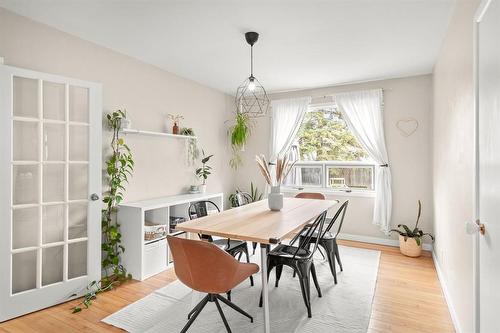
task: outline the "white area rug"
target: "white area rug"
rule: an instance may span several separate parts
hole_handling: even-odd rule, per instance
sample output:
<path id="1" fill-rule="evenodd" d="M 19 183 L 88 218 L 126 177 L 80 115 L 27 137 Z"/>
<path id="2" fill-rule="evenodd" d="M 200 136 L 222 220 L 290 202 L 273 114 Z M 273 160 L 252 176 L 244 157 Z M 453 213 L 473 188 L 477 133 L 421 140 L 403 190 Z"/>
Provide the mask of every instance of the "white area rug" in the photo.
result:
<path id="1" fill-rule="evenodd" d="M 274 287 L 275 276 L 274 269 L 270 277 L 269 288 L 271 331 L 280 333 L 299 332 L 317 333 L 322 332 L 367 332 L 378 271 L 380 252 L 377 251 L 340 246 L 340 255 L 345 271 L 337 273 L 339 283 L 335 286 L 327 261 L 324 261 L 319 253 L 315 256 L 316 271 L 323 295 L 320 299 L 311 279 L 311 292 L 312 318 L 307 318 L 307 311 L 303 301 L 298 280 L 293 278 L 291 269 L 284 266 L 278 289 Z M 175 281 L 140 300 L 103 319 L 105 323 L 133 332 L 169 333 L 180 332 L 187 321 L 187 313 L 205 296 L 188 288 L 179 281 Z M 232 301 L 254 317 L 254 324 L 248 319 L 222 303 L 221 306 L 233 332 L 263 332 L 263 311 L 258 306 L 261 288 L 260 275 L 254 276 L 255 286 L 250 288 L 249 280 L 245 281 L 232 291 Z M 209 302 L 187 332 L 192 333 L 225 332 L 225 328 L 214 303 Z M 260 263 L 259 254 L 251 256 L 252 262 Z"/>

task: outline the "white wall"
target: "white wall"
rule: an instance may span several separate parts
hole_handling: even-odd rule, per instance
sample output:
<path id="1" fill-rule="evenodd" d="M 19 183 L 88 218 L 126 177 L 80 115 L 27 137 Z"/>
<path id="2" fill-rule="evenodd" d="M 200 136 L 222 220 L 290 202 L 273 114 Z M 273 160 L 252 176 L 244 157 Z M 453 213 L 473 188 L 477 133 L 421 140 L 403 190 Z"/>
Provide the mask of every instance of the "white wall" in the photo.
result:
<path id="1" fill-rule="evenodd" d="M 473 332 L 472 315 L 473 311 L 472 276 L 472 238 L 465 234 L 464 222 L 473 220 L 473 148 L 474 114 L 473 85 L 473 16 L 478 5 L 479 0 L 458 0 L 455 11 L 434 69 L 433 155 L 433 183 L 435 212 L 434 216 L 436 240 L 435 251 L 444 279 L 458 323 L 458 327 L 461 332 Z"/>
<path id="2" fill-rule="evenodd" d="M 423 208 L 421 227 L 427 231 L 431 231 L 433 211 L 432 199 L 431 146 L 431 131 L 432 79 L 431 74 L 413 77 L 376 81 L 358 84 L 354 84 L 275 94 L 271 95 L 271 99 L 276 99 L 300 96 L 311 96 L 316 97 L 339 92 L 366 89 L 383 88 L 385 105 L 384 111 L 385 132 L 393 180 L 393 211 L 392 226 L 401 223 L 414 223 L 416 216 L 418 199 L 422 200 Z M 249 144 L 245 147 L 244 158 L 244 166 L 237 171 L 236 183 L 243 188 L 248 188 L 250 181 L 258 184 L 260 189 L 264 189 L 264 182 L 254 162 L 255 155 L 261 153 L 268 154 L 269 148 L 269 118 L 265 117 L 256 121 Z M 350 199 L 350 204 L 343 230 L 346 233 L 374 237 L 387 238 L 384 234 L 380 232 L 377 226 L 371 224 L 373 205 L 373 198 L 369 197 L 337 196 L 331 196 L 341 200 Z M 404 137 L 396 127 L 396 122 L 401 119 L 411 117 L 418 119 L 419 125 L 418 129 L 411 137 Z"/>
<path id="3" fill-rule="evenodd" d="M 0 8 L 0 56 L 5 57 L 5 64 L 102 83 L 104 112 L 109 112 L 121 108 L 126 108 L 135 128 L 154 131 L 163 131 L 166 113 L 180 114 L 186 117 L 180 126 L 192 127 L 198 136 L 200 145 L 208 154 L 215 154 L 212 163 L 214 174 L 208 179 L 208 191 L 227 191 L 232 188 L 233 179 L 228 164 L 226 130 L 223 122 L 229 118 L 233 99 L 227 95 L 136 60 L 15 14 Z M 185 163 L 185 140 L 130 135 L 126 139 L 133 151 L 136 167 L 133 178 L 127 188 L 125 199 L 129 201 L 181 193 L 195 181 L 194 167 L 187 167 Z M 103 140 L 105 153 L 109 140 L 109 132 L 106 131 Z"/>

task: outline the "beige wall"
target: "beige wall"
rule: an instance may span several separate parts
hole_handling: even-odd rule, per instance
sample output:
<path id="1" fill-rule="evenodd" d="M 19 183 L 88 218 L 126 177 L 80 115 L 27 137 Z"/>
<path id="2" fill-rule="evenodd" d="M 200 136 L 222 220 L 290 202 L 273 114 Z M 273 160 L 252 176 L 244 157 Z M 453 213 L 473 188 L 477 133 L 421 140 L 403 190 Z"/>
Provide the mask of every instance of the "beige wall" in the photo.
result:
<path id="1" fill-rule="evenodd" d="M 5 57 L 5 64 L 25 68 L 102 83 L 104 112 L 108 112 L 121 108 L 126 108 L 135 128 L 154 131 L 163 131 L 166 113 L 181 114 L 186 118 L 181 124 L 193 128 L 199 138 L 200 145 L 208 154 L 216 154 L 213 160 L 214 174 L 208 179 L 208 191 L 227 191 L 232 188 L 233 180 L 228 165 L 226 132 L 223 121 L 229 119 L 232 100 L 229 96 L 136 60 L 22 17 L 0 8 L 0 56 Z M 193 176 L 194 167 L 187 167 L 185 161 L 185 141 L 180 139 L 131 135 L 125 138 L 133 150 L 136 166 L 135 172 L 126 193 L 126 200 L 136 200 L 181 193 L 197 179 Z M 103 143 L 105 149 L 109 139 L 109 133 L 105 132 Z"/>
<path id="2" fill-rule="evenodd" d="M 384 88 L 384 114 L 385 132 L 393 180 L 393 213 L 392 224 L 405 223 L 414 223 L 416 217 L 417 199 L 423 200 L 423 212 L 421 226 L 425 231 L 431 231 L 433 211 L 432 205 L 431 142 L 431 135 L 432 77 L 427 75 L 413 77 L 376 81 L 364 83 L 284 93 L 274 94 L 270 97 L 275 99 L 299 96 L 311 96 L 316 97 L 339 92 L 365 89 Z M 255 124 L 249 144 L 245 148 L 244 157 L 244 166 L 237 171 L 237 184 L 246 189 L 251 180 L 258 184 L 261 190 L 264 186 L 264 182 L 257 169 L 254 160 L 255 155 L 261 153 L 267 154 L 269 150 L 269 118 L 258 119 Z M 373 237 L 387 238 L 384 234 L 380 232 L 377 226 L 371 224 L 372 219 L 373 197 L 334 196 L 330 197 L 351 200 L 344 227 L 344 233 Z M 411 137 L 404 137 L 396 127 L 396 122 L 401 119 L 411 117 L 419 121 L 419 129 Z"/>
<path id="3" fill-rule="evenodd" d="M 433 183 L 435 213 L 434 217 L 436 238 L 435 251 L 453 306 L 460 331 L 465 332 L 473 332 L 472 312 L 473 297 L 472 290 L 472 238 L 465 233 L 464 223 L 473 219 L 473 129 L 474 124 L 473 77 L 473 16 L 478 5 L 479 0 L 460 0 L 458 1 L 434 70 L 433 163 Z"/>

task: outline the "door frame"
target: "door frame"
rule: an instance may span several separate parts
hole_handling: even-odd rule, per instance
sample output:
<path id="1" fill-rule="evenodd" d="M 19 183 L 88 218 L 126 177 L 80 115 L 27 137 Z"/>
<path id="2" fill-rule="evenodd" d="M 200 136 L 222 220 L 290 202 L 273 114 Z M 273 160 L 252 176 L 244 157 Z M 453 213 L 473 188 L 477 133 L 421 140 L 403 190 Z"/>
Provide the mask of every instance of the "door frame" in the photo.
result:
<path id="1" fill-rule="evenodd" d="M 474 111 L 474 161 L 473 166 L 474 170 L 473 193 L 473 209 L 474 223 L 479 220 L 480 216 L 479 205 L 480 184 L 479 151 L 479 26 L 490 4 L 494 0 L 482 0 L 476 10 L 473 20 L 473 89 Z M 473 236 L 473 314 L 473 327 L 475 332 L 480 333 L 480 243 L 480 234 L 476 232 Z"/>
<path id="2" fill-rule="evenodd" d="M 63 281 L 63 285 L 56 284 L 19 293 L 15 296 L 25 304 L 21 306 L 15 305 L 2 310 L 0 314 L 0 322 L 50 306 L 68 301 L 81 296 L 85 293 L 86 285 L 92 281 L 100 279 L 101 275 L 101 201 L 93 201 L 89 199 L 87 233 L 87 275 Z M 89 198 L 92 193 L 96 193 L 101 197 L 102 189 L 102 84 L 10 66 L 4 65 L 0 60 L 0 87 L 12 84 L 12 77 L 17 75 L 23 77 L 89 88 L 89 163 L 88 174 Z M 1 230 L 12 235 L 12 165 L 11 161 L 13 144 L 11 112 L 0 112 L 0 132 L 9 139 L 0 140 L 1 155 L 0 153 L 0 182 L 9 186 L 0 187 L 0 197 L 3 201 L 0 205 L 0 211 L 2 215 L 8 222 L 6 230 Z M 10 94 L 11 89 L 0 89 L 0 110 L 8 109 L 12 102 Z M 12 297 L 10 287 L 9 290 L 0 290 L 0 305 L 9 304 L 10 300 L 3 298 Z M 11 253 L 12 243 L 12 236 L 9 241 L 4 243 L 0 242 L 0 254 Z M 0 274 L 0 286 L 11 286 L 11 274 Z M 12 269 L 11 259 L 0 258 L 0 267 L 5 268 L 10 273 Z M 51 293 L 57 287 L 66 295 L 56 300 L 49 300 Z M 31 292 L 38 291 L 40 298 L 46 297 L 47 301 L 33 301 Z M 99 175 L 93 178 L 89 175 Z M 97 224 L 91 228 L 92 223 Z M 10 79 L 4 78 L 10 75 Z M 95 220 L 91 217 L 95 215 Z M 94 261 L 98 262 L 92 265 Z"/>

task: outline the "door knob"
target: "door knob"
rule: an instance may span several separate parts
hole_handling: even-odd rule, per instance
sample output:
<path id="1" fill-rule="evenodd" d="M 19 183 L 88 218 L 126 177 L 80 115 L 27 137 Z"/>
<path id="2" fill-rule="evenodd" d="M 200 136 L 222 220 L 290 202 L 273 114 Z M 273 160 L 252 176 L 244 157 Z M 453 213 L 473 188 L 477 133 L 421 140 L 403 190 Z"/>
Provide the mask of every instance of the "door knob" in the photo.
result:
<path id="1" fill-rule="evenodd" d="M 99 195 L 95 193 L 91 194 L 90 198 L 92 201 L 96 201 L 99 200 Z"/>
<path id="2" fill-rule="evenodd" d="M 479 232 L 482 235 L 486 234 L 485 233 L 485 225 L 478 220 L 477 220 L 473 222 L 466 222 L 466 232 L 469 234 L 475 234 Z"/>

